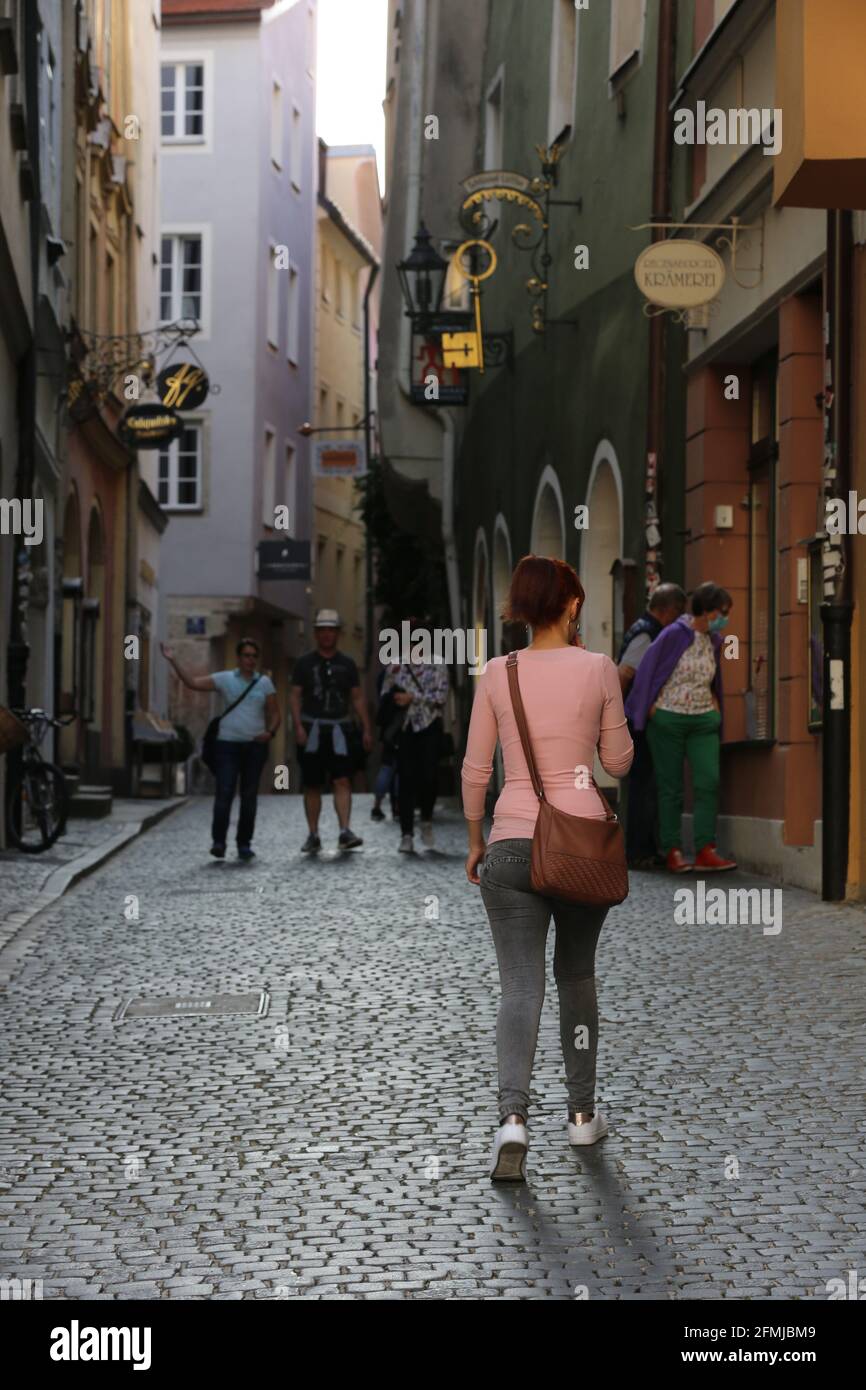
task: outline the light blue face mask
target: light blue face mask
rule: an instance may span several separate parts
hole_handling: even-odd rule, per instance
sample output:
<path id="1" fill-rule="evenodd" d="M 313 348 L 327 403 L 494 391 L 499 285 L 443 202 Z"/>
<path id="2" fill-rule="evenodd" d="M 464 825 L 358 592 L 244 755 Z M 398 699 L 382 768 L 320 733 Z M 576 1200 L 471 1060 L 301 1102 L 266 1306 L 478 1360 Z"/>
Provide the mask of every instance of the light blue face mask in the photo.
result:
<path id="1" fill-rule="evenodd" d="M 718 632 L 724 629 L 728 623 L 728 615 L 722 613 L 708 622 L 708 630 L 714 632 Z"/>

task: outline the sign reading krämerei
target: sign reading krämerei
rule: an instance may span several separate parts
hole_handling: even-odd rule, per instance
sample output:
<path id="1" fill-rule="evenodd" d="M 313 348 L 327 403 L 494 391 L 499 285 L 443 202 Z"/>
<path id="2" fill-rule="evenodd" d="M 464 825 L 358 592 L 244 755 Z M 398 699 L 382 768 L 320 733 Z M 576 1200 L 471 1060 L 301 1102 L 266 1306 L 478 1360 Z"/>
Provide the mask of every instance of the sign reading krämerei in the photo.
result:
<path id="1" fill-rule="evenodd" d="M 636 283 L 645 297 L 653 303 L 668 308 L 692 308 L 708 303 L 719 295 L 725 280 L 725 267 L 721 257 L 713 248 L 701 242 L 684 239 L 667 239 L 646 247 L 637 258 L 634 269 Z"/>

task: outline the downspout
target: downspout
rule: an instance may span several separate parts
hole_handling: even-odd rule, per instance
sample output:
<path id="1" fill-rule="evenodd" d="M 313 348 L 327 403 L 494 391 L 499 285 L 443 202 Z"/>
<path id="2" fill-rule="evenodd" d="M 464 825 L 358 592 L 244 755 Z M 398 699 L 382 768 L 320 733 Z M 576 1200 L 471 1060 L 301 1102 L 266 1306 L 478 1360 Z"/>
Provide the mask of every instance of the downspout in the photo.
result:
<path id="1" fill-rule="evenodd" d="M 369 309 L 372 290 L 379 271 L 379 265 L 373 263 L 364 296 L 364 424 L 365 450 L 368 469 L 372 458 L 371 395 L 370 351 L 370 328 Z M 374 605 L 373 598 L 374 575 L 371 519 L 368 508 L 365 542 L 365 666 L 369 682 L 372 671 Z"/>
<path id="2" fill-rule="evenodd" d="M 850 647 L 853 606 L 851 595 L 850 542 L 846 534 L 826 536 L 823 547 L 824 575 L 824 601 L 821 606 L 824 655 L 822 715 L 822 900 L 841 901 L 846 895 L 850 817 L 850 694 L 851 690 Z M 824 481 L 824 500 L 839 497 L 848 510 L 850 478 L 852 357 L 851 352 L 852 258 L 852 212 L 829 209 L 827 216 L 827 259 L 825 317 L 825 383 L 832 393 L 826 398 Z"/>
<path id="3" fill-rule="evenodd" d="M 649 319 L 648 401 L 646 434 L 645 507 L 645 588 L 647 599 L 660 581 L 662 566 L 661 501 L 663 473 L 665 366 L 667 315 L 659 314 Z M 660 0 L 655 108 L 651 222 L 664 222 L 670 218 L 672 119 L 670 108 L 674 88 L 677 0 Z M 665 239 L 665 230 L 661 227 L 652 229 L 653 242 Z"/>

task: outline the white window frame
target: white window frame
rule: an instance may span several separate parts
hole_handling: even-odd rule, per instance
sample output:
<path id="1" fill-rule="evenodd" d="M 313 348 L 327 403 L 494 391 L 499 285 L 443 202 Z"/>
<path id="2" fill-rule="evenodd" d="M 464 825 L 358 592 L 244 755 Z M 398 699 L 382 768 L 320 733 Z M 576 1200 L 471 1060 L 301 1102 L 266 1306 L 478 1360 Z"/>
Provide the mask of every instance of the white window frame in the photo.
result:
<path id="1" fill-rule="evenodd" d="M 275 171 L 282 171 L 284 159 L 284 90 L 283 83 L 275 75 L 272 79 L 270 121 L 270 152 L 271 164 Z"/>
<path id="2" fill-rule="evenodd" d="M 577 67 L 580 18 L 574 0 L 555 0 L 552 18 L 549 85 L 548 145 L 552 142 L 566 124 L 571 125 L 573 134 L 576 118 Z M 563 42 L 563 28 L 566 18 L 573 19 L 573 40 L 570 54 L 565 52 Z M 569 91 L 566 96 L 563 92 L 562 75 L 570 73 Z"/>
<path id="3" fill-rule="evenodd" d="M 156 494 L 162 508 L 168 512 L 202 512 L 204 508 L 204 488 L 206 433 L 204 416 L 188 416 L 184 414 L 183 418 L 184 428 L 191 428 L 195 430 L 199 441 L 198 448 L 196 481 L 197 487 L 197 500 L 193 503 L 182 503 L 177 500 L 180 480 L 178 474 L 178 461 L 180 449 L 180 439 L 174 441 L 165 449 L 160 449 L 157 453 L 157 483 Z M 167 452 L 169 456 L 168 501 L 161 501 L 161 469 L 162 455 Z"/>
<path id="4" fill-rule="evenodd" d="M 270 242 L 268 249 L 268 261 L 266 287 L 266 334 L 268 346 L 275 351 L 279 351 L 280 321 L 280 287 L 281 273 L 276 263 L 277 249 L 276 243 Z"/>
<path id="5" fill-rule="evenodd" d="M 277 470 L 277 453 L 276 449 L 277 431 L 273 425 L 265 423 L 263 435 L 261 481 L 262 479 L 262 526 L 271 531 L 274 530 L 275 510 L 278 489 Z"/>
<path id="6" fill-rule="evenodd" d="M 286 315 L 286 358 L 292 365 L 298 366 L 300 358 L 300 322 L 301 300 L 301 280 L 300 267 L 295 261 L 290 261 L 288 269 Z"/>
<path id="7" fill-rule="evenodd" d="M 641 23 L 640 38 L 637 48 L 632 49 L 630 53 L 620 59 L 616 67 L 614 67 L 618 7 L 623 0 L 610 0 L 609 69 L 608 76 L 610 81 L 615 81 L 627 67 L 630 61 L 637 55 L 637 65 L 641 60 L 646 34 L 646 0 L 640 0 Z"/>
<path id="8" fill-rule="evenodd" d="M 158 115 L 160 136 L 160 148 L 163 154 L 192 154 L 211 153 L 213 148 L 214 84 L 213 78 L 214 64 L 213 50 L 202 50 L 192 47 L 165 49 L 160 54 Z M 174 66 L 176 70 L 181 65 L 199 65 L 203 67 L 203 136 L 172 135 L 162 136 L 162 66 Z M 175 108 L 175 131 L 177 127 L 178 112 Z"/>
<path id="9" fill-rule="evenodd" d="M 298 451 L 296 445 L 289 439 L 285 439 L 284 444 L 284 465 L 283 488 L 286 504 L 289 510 L 289 529 L 287 534 L 291 537 L 297 537 L 297 485 Z"/>
<path id="10" fill-rule="evenodd" d="M 294 100 L 291 104 L 290 139 L 289 165 L 291 183 L 294 190 L 300 194 L 302 185 L 301 181 L 302 177 L 303 149 L 302 137 L 303 133 L 303 118 L 301 109 Z"/>
<path id="11" fill-rule="evenodd" d="M 162 284 L 162 240 L 166 237 L 177 239 L 184 237 L 198 236 L 201 240 L 201 315 L 199 320 L 200 328 L 197 341 L 207 340 L 211 334 L 212 237 L 210 224 L 197 224 L 168 224 L 161 227 L 159 238 L 159 255 L 158 312 L 160 324 L 172 321 L 180 315 L 174 314 L 172 319 L 163 319 L 161 312 Z M 175 283 L 173 287 L 174 306 L 178 308 L 178 291 Z M 178 263 L 174 256 L 173 263 L 175 277 Z"/>

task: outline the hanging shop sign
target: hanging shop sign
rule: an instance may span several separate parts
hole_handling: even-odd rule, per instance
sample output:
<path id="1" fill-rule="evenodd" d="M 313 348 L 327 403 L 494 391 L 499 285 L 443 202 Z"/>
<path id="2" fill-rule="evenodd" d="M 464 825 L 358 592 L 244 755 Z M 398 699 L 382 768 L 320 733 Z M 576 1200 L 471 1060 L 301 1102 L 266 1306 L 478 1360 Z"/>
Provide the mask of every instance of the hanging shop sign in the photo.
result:
<path id="1" fill-rule="evenodd" d="M 118 433 L 123 443 L 136 450 L 161 448 L 178 437 L 183 429 L 183 421 L 175 410 L 155 402 L 147 402 L 129 407 L 119 423 Z"/>
<path id="2" fill-rule="evenodd" d="M 532 194 L 533 181 L 526 176 L 513 171 L 501 170 L 489 170 L 471 176 L 461 182 L 466 195 L 461 205 L 461 212 L 465 213 L 476 208 L 482 208 L 485 201 L 494 200 L 515 204 L 525 209 L 540 223 L 545 224 L 545 215 L 542 206 Z"/>
<path id="3" fill-rule="evenodd" d="M 419 405 L 436 406 L 440 405 L 457 406 L 466 405 L 468 400 L 468 373 L 456 365 L 452 365 L 453 359 L 446 364 L 446 360 L 451 353 L 443 354 L 443 333 L 436 333 L 434 323 L 432 332 L 425 335 L 413 336 L 412 348 L 411 401 Z M 462 317 L 459 326 L 465 326 Z"/>
<path id="4" fill-rule="evenodd" d="M 309 540 L 288 539 L 259 542 L 256 548 L 256 573 L 259 580 L 270 581 L 301 580 L 311 580 L 311 544 Z"/>
<path id="5" fill-rule="evenodd" d="M 175 362 L 165 367 L 159 374 L 157 381 L 157 388 L 160 399 L 165 406 L 178 410 L 196 410 L 201 406 L 209 394 L 210 384 L 206 372 L 196 364 L 188 362 Z"/>
<path id="6" fill-rule="evenodd" d="M 314 474 L 319 477 L 342 476 L 359 476 L 366 473 L 366 453 L 364 444 L 360 441 L 334 440 L 318 440 L 313 445 L 314 459 Z"/>
<path id="7" fill-rule="evenodd" d="M 635 280 L 643 295 L 652 303 L 666 308 L 683 309 L 704 305 L 717 298 L 723 287 L 725 279 L 725 266 L 719 254 L 711 247 L 701 242 L 675 238 L 654 243 L 644 249 L 638 257 L 634 268 Z"/>

